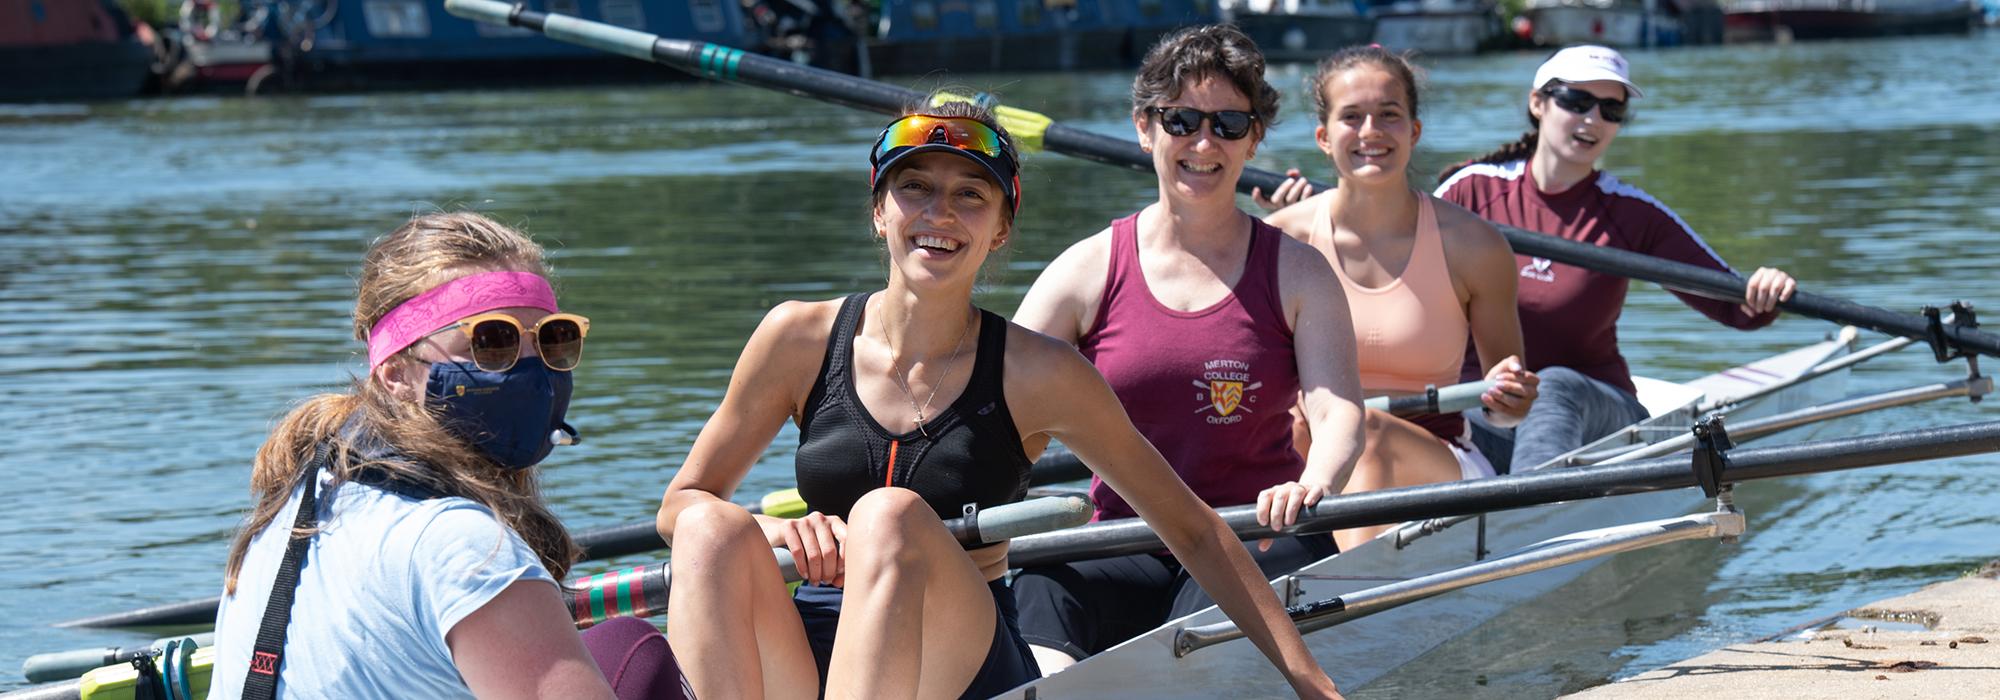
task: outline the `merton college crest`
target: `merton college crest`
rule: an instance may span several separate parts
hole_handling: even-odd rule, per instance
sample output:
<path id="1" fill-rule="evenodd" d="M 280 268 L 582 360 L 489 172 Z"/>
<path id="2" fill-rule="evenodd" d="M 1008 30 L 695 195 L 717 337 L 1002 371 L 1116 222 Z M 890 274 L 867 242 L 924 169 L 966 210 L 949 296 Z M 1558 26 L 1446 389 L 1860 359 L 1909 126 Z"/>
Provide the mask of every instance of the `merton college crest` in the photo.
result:
<path id="1" fill-rule="evenodd" d="M 1248 363 L 1234 360 L 1211 360 L 1204 363 L 1202 378 L 1191 381 L 1200 390 L 1195 397 L 1201 404 L 1195 413 L 1210 413 L 1206 421 L 1211 424 L 1223 425 L 1237 423 L 1244 419 L 1242 414 L 1255 413 L 1250 404 L 1256 403 L 1255 391 L 1263 386 L 1261 382 L 1251 380 Z"/>

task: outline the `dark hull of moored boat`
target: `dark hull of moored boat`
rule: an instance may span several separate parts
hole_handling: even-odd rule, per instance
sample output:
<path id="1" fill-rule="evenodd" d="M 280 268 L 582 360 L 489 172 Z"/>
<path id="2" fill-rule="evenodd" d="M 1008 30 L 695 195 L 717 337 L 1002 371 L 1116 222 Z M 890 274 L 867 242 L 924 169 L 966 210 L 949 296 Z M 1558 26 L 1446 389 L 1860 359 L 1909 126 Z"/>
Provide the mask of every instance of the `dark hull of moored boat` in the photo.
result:
<path id="1" fill-rule="evenodd" d="M 150 49 L 134 41 L 120 41 L 38 46 L 0 46 L 0 101 L 25 101 L 113 99 L 138 96 L 150 75 L 154 58 Z"/>
<path id="2" fill-rule="evenodd" d="M 683 72 L 582 46 L 555 41 L 528 30 L 475 23 L 447 13 L 442 0 L 375 0 L 365 3 L 342 3 L 305 33 L 296 28 L 270 27 L 274 63 L 286 87 L 318 91 L 633 82 L 689 79 Z M 691 39 L 731 46 L 754 46 L 760 39 L 746 25 L 736 0 L 529 0 L 528 8 L 618 25 L 671 38 Z"/>
<path id="3" fill-rule="evenodd" d="M 1727 41 L 1812 40 L 1969 33 L 1975 25 L 1977 13 L 1969 3 L 1950 3 L 1925 7 L 1885 9 L 1867 9 L 1846 5 L 1788 7 L 1783 5 L 1766 5 L 1755 8 L 1732 9 L 1725 15 Z"/>
<path id="4" fill-rule="evenodd" d="M 1314 62 L 1345 47 L 1372 43 L 1376 30 L 1376 21 L 1371 17 L 1356 15 L 1324 15 L 1238 12 L 1230 20 L 1255 42 L 1268 60 L 1274 62 Z"/>

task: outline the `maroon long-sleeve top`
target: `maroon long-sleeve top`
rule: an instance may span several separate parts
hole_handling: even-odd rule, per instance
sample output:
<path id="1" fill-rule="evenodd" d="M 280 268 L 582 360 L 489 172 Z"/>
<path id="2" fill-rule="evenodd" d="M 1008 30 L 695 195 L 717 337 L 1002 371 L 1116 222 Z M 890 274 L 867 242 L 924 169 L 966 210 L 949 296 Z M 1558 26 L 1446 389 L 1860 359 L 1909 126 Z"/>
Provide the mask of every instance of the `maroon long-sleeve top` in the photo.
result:
<path id="1" fill-rule="evenodd" d="M 1652 196 L 1599 170 L 1562 193 L 1543 193 L 1533 184 L 1525 159 L 1497 164 L 1475 164 L 1458 171 L 1438 188 L 1435 194 L 1492 221 L 1569 240 L 1622 249 L 1736 274 L 1685 221 Z M 1518 297 L 1527 365 L 1532 371 L 1560 365 L 1636 394 L 1628 366 L 1618 348 L 1616 326 L 1627 296 L 1629 280 L 1545 259 L 1516 254 L 1520 274 Z M 1674 291 L 1683 302 L 1718 322 L 1740 329 L 1760 328 L 1775 321 L 1777 311 L 1748 316 L 1734 303 Z M 1475 356 L 1468 362 L 1466 378 L 1481 376 Z"/>

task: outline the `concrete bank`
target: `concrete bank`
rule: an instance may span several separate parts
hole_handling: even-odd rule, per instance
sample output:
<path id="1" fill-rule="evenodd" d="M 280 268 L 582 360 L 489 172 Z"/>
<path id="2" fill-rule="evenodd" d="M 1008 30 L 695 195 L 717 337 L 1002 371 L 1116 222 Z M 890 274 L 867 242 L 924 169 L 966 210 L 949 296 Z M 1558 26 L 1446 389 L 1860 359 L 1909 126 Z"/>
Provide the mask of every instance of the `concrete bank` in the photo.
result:
<path id="1" fill-rule="evenodd" d="M 1565 697 L 1592 700 L 1634 700 L 1660 698 L 1798 699 L 1803 698 L 1953 698 L 2000 697 L 2000 564 L 1994 561 L 1972 576 L 1932 585 L 1912 594 L 1882 601 L 1849 612 L 1848 629 L 1825 629 L 1779 641 L 1737 645 Z M 1884 621 L 1882 630 L 1865 627 L 1872 620 Z"/>

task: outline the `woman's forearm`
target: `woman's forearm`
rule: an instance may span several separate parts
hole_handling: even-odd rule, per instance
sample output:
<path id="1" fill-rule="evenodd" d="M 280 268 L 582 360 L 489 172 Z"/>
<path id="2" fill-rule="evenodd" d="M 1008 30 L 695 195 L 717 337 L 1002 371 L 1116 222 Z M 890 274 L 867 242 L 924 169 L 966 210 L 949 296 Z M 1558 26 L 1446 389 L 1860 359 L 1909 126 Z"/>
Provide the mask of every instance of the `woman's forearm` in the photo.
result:
<path id="1" fill-rule="evenodd" d="M 1213 511 L 1202 507 L 1202 515 L 1208 526 L 1195 532 L 1179 535 L 1168 541 L 1169 547 L 1203 589 L 1230 618 L 1304 696 L 1307 689 L 1333 690 L 1331 681 L 1312 656 L 1279 600 L 1242 544 Z"/>

